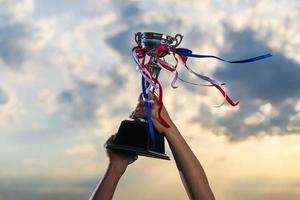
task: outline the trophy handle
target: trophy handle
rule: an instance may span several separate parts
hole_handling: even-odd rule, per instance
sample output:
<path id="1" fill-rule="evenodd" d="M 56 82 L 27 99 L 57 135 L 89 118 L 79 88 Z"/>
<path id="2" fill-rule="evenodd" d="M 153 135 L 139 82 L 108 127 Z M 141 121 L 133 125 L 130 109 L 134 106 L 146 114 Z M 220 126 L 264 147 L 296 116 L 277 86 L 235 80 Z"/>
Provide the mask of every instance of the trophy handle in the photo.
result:
<path id="1" fill-rule="evenodd" d="M 177 47 L 182 41 L 183 37 L 181 34 L 176 34 L 175 37 L 174 36 L 176 42 L 173 46 L 173 47 Z"/>
<path id="2" fill-rule="evenodd" d="M 143 33 L 139 32 L 135 34 L 135 40 L 139 47 L 143 46 L 141 44 L 141 40 L 142 34 Z"/>

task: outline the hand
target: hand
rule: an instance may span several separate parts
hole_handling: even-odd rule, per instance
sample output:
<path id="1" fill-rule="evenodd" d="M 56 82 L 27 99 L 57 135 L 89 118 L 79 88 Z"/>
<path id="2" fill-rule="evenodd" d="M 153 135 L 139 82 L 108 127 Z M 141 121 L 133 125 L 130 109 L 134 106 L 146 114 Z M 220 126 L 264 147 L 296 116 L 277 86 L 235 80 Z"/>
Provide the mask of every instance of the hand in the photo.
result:
<path id="1" fill-rule="evenodd" d="M 151 103 L 151 114 L 154 125 L 158 132 L 161 133 L 166 134 L 171 128 L 175 127 L 175 125 L 169 115 L 164 105 L 162 105 L 162 109 L 160 114 L 163 119 L 170 125 L 170 128 L 167 128 L 163 126 L 160 122 L 159 117 L 159 110 L 160 106 L 158 102 L 158 98 L 157 97 L 153 92 L 149 91 L 148 95 L 150 100 L 153 100 L 153 103 Z"/>
<path id="2" fill-rule="evenodd" d="M 149 97 L 149 99 L 153 100 L 153 103 L 151 103 L 151 114 L 154 125 L 158 132 L 161 133 L 165 134 L 169 129 L 161 125 L 159 118 L 159 111 L 160 105 L 158 104 L 158 100 L 155 94 L 154 93 L 149 91 L 148 95 Z M 131 113 L 130 118 L 135 119 L 140 118 L 144 118 L 146 117 L 145 104 L 142 97 L 142 94 L 139 96 L 138 103 L 135 110 Z M 163 105 L 161 113 L 161 117 L 172 127 L 174 127 L 175 126 L 170 117 L 166 109 Z"/>
<path id="3" fill-rule="evenodd" d="M 142 94 L 140 94 L 138 99 L 138 103 L 135 109 L 130 115 L 129 117 L 132 119 L 145 118 L 146 118 L 146 113 L 145 104 L 142 97 Z"/>
<path id="4" fill-rule="evenodd" d="M 127 154 L 120 152 L 116 152 L 109 149 L 106 149 L 107 156 L 109 157 L 109 167 L 117 171 L 115 172 L 123 174 L 125 171 L 128 165 L 132 163 L 138 159 L 138 156 L 136 155 Z M 115 137 L 115 135 L 113 135 L 106 141 L 105 146 L 108 144 L 112 144 Z"/>

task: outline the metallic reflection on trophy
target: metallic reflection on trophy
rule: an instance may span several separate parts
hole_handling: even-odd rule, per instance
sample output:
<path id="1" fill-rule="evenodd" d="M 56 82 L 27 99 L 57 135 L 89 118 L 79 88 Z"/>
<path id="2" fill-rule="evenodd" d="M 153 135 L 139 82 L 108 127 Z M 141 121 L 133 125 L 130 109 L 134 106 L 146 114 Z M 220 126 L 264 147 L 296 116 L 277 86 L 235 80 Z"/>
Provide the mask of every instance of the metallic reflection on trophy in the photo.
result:
<path id="1" fill-rule="evenodd" d="M 143 49 L 148 49 L 146 50 L 150 51 L 155 48 L 158 44 L 165 44 L 169 45 L 173 47 L 176 47 L 181 43 L 183 36 L 179 34 L 177 34 L 173 37 L 166 35 L 158 33 L 149 32 L 145 32 L 143 33 L 139 32 L 135 34 L 135 40 L 139 47 Z M 150 56 L 150 59 L 148 65 L 149 65 L 154 68 L 153 69 L 152 75 L 156 78 L 158 78 L 161 68 L 157 63 L 156 59 L 156 55 L 152 55 L 154 56 Z M 167 53 L 162 53 L 164 54 L 159 55 L 159 57 L 163 57 L 167 55 Z"/>
<path id="2" fill-rule="evenodd" d="M 133 120 L 126 120 L 122 121 L 116 136 L 113 144 L 107 146 L 109 149 L 126 153 L 133 154 L 169 160 L 170 159 L 165 153 L 164 136 L 160 134 L 154 129 L 154 133 L 155 137 L 151 139 L 150 137 L 149 126 L 146 116 L 142 118 L 136 118 Z M 166 56 L 168 52 L 161 53 L 160 55 L 157 55 L 157 51 L 154 51 L 157 45 L 162 44 L 173 47 L 177 47 L 181 43 L 183 36 L 177 33 L 174 37 L 158 33 L 148 32 L 139 32 L 135 34 L 135 40 L 138 46 L 148 52 L 149 60 L 147 66 L 151 68 L 151 75 L 157 79 L 159 75 L 161 68 L 157 62 L 156 58 L 157 56 L 162 57 Z"/>

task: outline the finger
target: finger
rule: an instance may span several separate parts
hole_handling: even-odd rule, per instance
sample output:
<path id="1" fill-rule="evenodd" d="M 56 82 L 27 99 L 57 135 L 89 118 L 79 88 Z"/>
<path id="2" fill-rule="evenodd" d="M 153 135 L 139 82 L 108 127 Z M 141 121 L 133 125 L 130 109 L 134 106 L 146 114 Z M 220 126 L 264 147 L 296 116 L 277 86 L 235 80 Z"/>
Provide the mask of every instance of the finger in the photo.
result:
<path id="1" fill-rule="evenodd" d="M 145 103 L 143 99 L 139 99 L 138 103 L 136 107 L 142 107 L 146 104 Z"/>
<path id="2" fill-rule="evenodd" d="M 153 100 L 155 104 L 156 102 L 157 104 L 157 96 L 151 91 L 149 91 L 148 95 L 150 100 Z"/>
<path id="3" fill-rule="evenodd" d="M 108 144 L 112 144 L 114 139 L 115 139 L 115 134 L 111 136 L 110 136 L 108 140 L 105 142 L 104 146 L 106 146 Z"/>
<path id="4" fill-rule="evenodd" d="M 142 94 L 141 92 L 138 99 L 138 103 L 139 102 L 143 101 Z"/>
<path id="5" fill-rule="evenodd" d="M 134 115 L 134 110 L 129 116 L 130 119 L 133 119 Z"/>
<path id="6" fill-rule="evenodd" d="M 137 106 L 138 107 L 145 107 L 145 103 L 143 99 L 142 101 L 139 102 Z"/>
<path id="7" fill-rule="evenodd" d="M 132 157 L 131 158 L 130 164 L 131 164 L 137 160 L 138 158 L 137 154 L 136 156 Z"/>
<path id="8" fill-rule="evenodd" d="M 134 114 L 135 115 L 131 117 L 134 119 L 142 118 L 146 117 L 146 113 L 141 111 L 142 112 L 137 112 Z"/>

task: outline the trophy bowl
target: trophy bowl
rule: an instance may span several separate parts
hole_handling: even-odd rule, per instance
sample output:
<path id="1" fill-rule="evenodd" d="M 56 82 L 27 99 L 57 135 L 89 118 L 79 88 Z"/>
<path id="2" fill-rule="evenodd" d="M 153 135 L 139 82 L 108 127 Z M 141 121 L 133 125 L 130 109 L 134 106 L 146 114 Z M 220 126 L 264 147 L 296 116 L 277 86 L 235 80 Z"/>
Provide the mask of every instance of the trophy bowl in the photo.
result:
<path id="1" fill-rule="evenodd" d="M 179 34 L 176 34 L 174 37 L 167 35 L 159 33 L 151 32 L 142 32 L 144 33 L 139 32 L 135 34 L 135 40 L 139 47 L 140 47 L 149 51 L 150 51 L 155 48 L 158 44 L 166 44 L 173 47 L 177 47 L 181 42 L 183 38 L 183 36 Z M 166 53 L 163 54 L 158 56 L 163 57 L 168 54 Z"/>

